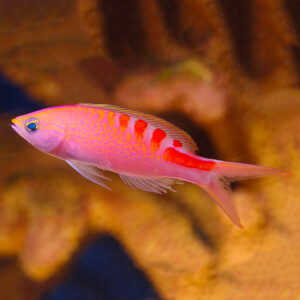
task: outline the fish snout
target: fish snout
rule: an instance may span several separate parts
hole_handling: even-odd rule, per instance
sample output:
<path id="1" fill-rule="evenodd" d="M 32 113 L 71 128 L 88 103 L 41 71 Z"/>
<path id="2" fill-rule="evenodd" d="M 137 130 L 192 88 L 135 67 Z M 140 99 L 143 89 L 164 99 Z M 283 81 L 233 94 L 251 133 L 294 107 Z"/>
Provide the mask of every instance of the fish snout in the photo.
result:
<path id="1" fill-rule="evenodd" d="M 11 127 L 15 130 L 19 129 L 18 128 L 18 120 L 15 118 L 11 120 L 12 124 Z"/>

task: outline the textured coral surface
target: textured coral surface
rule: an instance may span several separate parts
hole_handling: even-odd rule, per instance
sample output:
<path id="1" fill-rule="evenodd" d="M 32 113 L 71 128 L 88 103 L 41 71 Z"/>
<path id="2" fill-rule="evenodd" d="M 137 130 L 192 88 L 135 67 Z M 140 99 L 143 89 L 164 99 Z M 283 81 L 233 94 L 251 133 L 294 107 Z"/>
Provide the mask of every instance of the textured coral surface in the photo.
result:
<path id="1" fill-rule="evenodd" d="M 117 176 L 111 175 L 113 192 L 107 191 L 81 177 L 61 161 L 38 152 L 9 129 L 9 115 L 0 115 L 0 253 L 4 260 L 0 262 L 0 285 L 8 287 L 0 290 L 0 299 L 38 299 L 41 293 L 61 272 L 87 238 L 106 231 L 118 240 L 135 263 L 147 276 L 162 299 L 177 300 L 222 299 L 300 299 L 300 156 L 300 107 L 299 2 L 290 0 L 243 0 L 142 0 L 119 1 L 115 0 L 22 1 L 0 0 L 0 69 L 3 74 L 19 85 L 41 105 L 56 105 L 82 102 L 111 103 L 160 115 L 189 132 L 198 144 L 202 155 L 219 159 L 258 164 L 286 169 L 294 174 L 289 178 L 268 178 L 234 185 L 233 196 L 240 212 L 244 230 L 234 227 L 206 194 L 197 187 L 189 184 L 176 186 L 177 193 L 169 193 L 163 196 L 132 190 L 121 182 Z M 9 101 L 1 97 L 1 108 Z"/>

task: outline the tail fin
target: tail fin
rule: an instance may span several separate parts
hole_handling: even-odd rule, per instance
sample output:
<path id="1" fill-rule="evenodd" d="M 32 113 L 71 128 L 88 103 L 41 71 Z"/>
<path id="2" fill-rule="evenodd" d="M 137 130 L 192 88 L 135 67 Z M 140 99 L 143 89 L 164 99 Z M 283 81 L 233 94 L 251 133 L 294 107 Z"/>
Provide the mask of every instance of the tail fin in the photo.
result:
<path id="1" fill-rule="evenodd" d="M 236 181 L 260 177 L 272 176 L 277 175 L 290 175 L 290 173 L 282 170 L 271 168 L 245 164 L 228 162 L 218 161 L 214 161 L 217 163 L 215 168 L 209 172 L 208 172 L 206 180 L 201 180 L 201 184 L 198 180 L 197 184 L 201 186 L 214 200 L 231 220 L 234 224 L 241 228 L 242 227 L 238 213 L 233 201 L 230 196 L 231 191 L 230 184 L 231 182 Z"/>

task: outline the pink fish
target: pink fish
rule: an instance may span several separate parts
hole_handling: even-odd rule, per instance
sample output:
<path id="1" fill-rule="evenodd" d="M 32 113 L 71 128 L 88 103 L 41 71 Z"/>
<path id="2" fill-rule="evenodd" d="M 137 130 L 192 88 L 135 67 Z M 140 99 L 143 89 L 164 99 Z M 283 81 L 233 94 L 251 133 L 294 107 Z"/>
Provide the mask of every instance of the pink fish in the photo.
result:
<path id="1" fill-rule="evenodd" d="M 184 181 L 193 183 L 201 187 L 209 194 L 236 226 L 242 227 L 238 213 L 234 204 L 230 197 L 230 182 L 239 180 L 272 175 L 285 175 L 289 173 L 277 169 L 246 164 L 227 162 L 205 158 L 194 154 L 198 147 L 188 134 L 166 121 L 157 117 L 111 105 L 78 104 L 49 108 L 20 116 L 12 120 L 12 128 L 28 142 L 41 151 L 64 160 L 82 175 L 88 179 L 102 186 L 108 188 L 102 181 L 107 178 L 103 175 L 102 169 L 118 173 L 124 182 L 134 188 L 157 193 L 164 193 L 168 190 L 173 191 L 172 184 Z"/>

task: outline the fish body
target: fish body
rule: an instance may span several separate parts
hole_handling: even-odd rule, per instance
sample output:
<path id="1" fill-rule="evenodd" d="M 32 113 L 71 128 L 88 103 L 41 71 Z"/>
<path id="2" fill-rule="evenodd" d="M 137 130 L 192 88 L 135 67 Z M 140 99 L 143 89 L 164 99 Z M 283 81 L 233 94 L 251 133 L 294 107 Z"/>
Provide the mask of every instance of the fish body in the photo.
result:
<path id="1" fill-rule="evenodd" d="M 270 168 L 251 165 L 226 162 L 201 157 L 193 153 L 197 150 L 196 144 L 189 135 L 170 123 L 157 117 L 115 106 L 109 105 L 79 104 L 49 108 L 14 118 L 12 127 L 15 131 L 39 150 L 64 160 L 86 178 L 107 188 L 102 179 L 108 179 L 103 175 L 102 170 L 112 171 L 118 173 L 124 182 L 132 187 L 152 192 L 161 193 L 172 189 L 172 184 L 187 181 L 198 185 L 206 191 L 237 226 L 241 227 L 240 220 L 236 209 L 230 197 L 230 182 L 245 179 L 279 174 L 286 175 L 285 171 Z"/>

